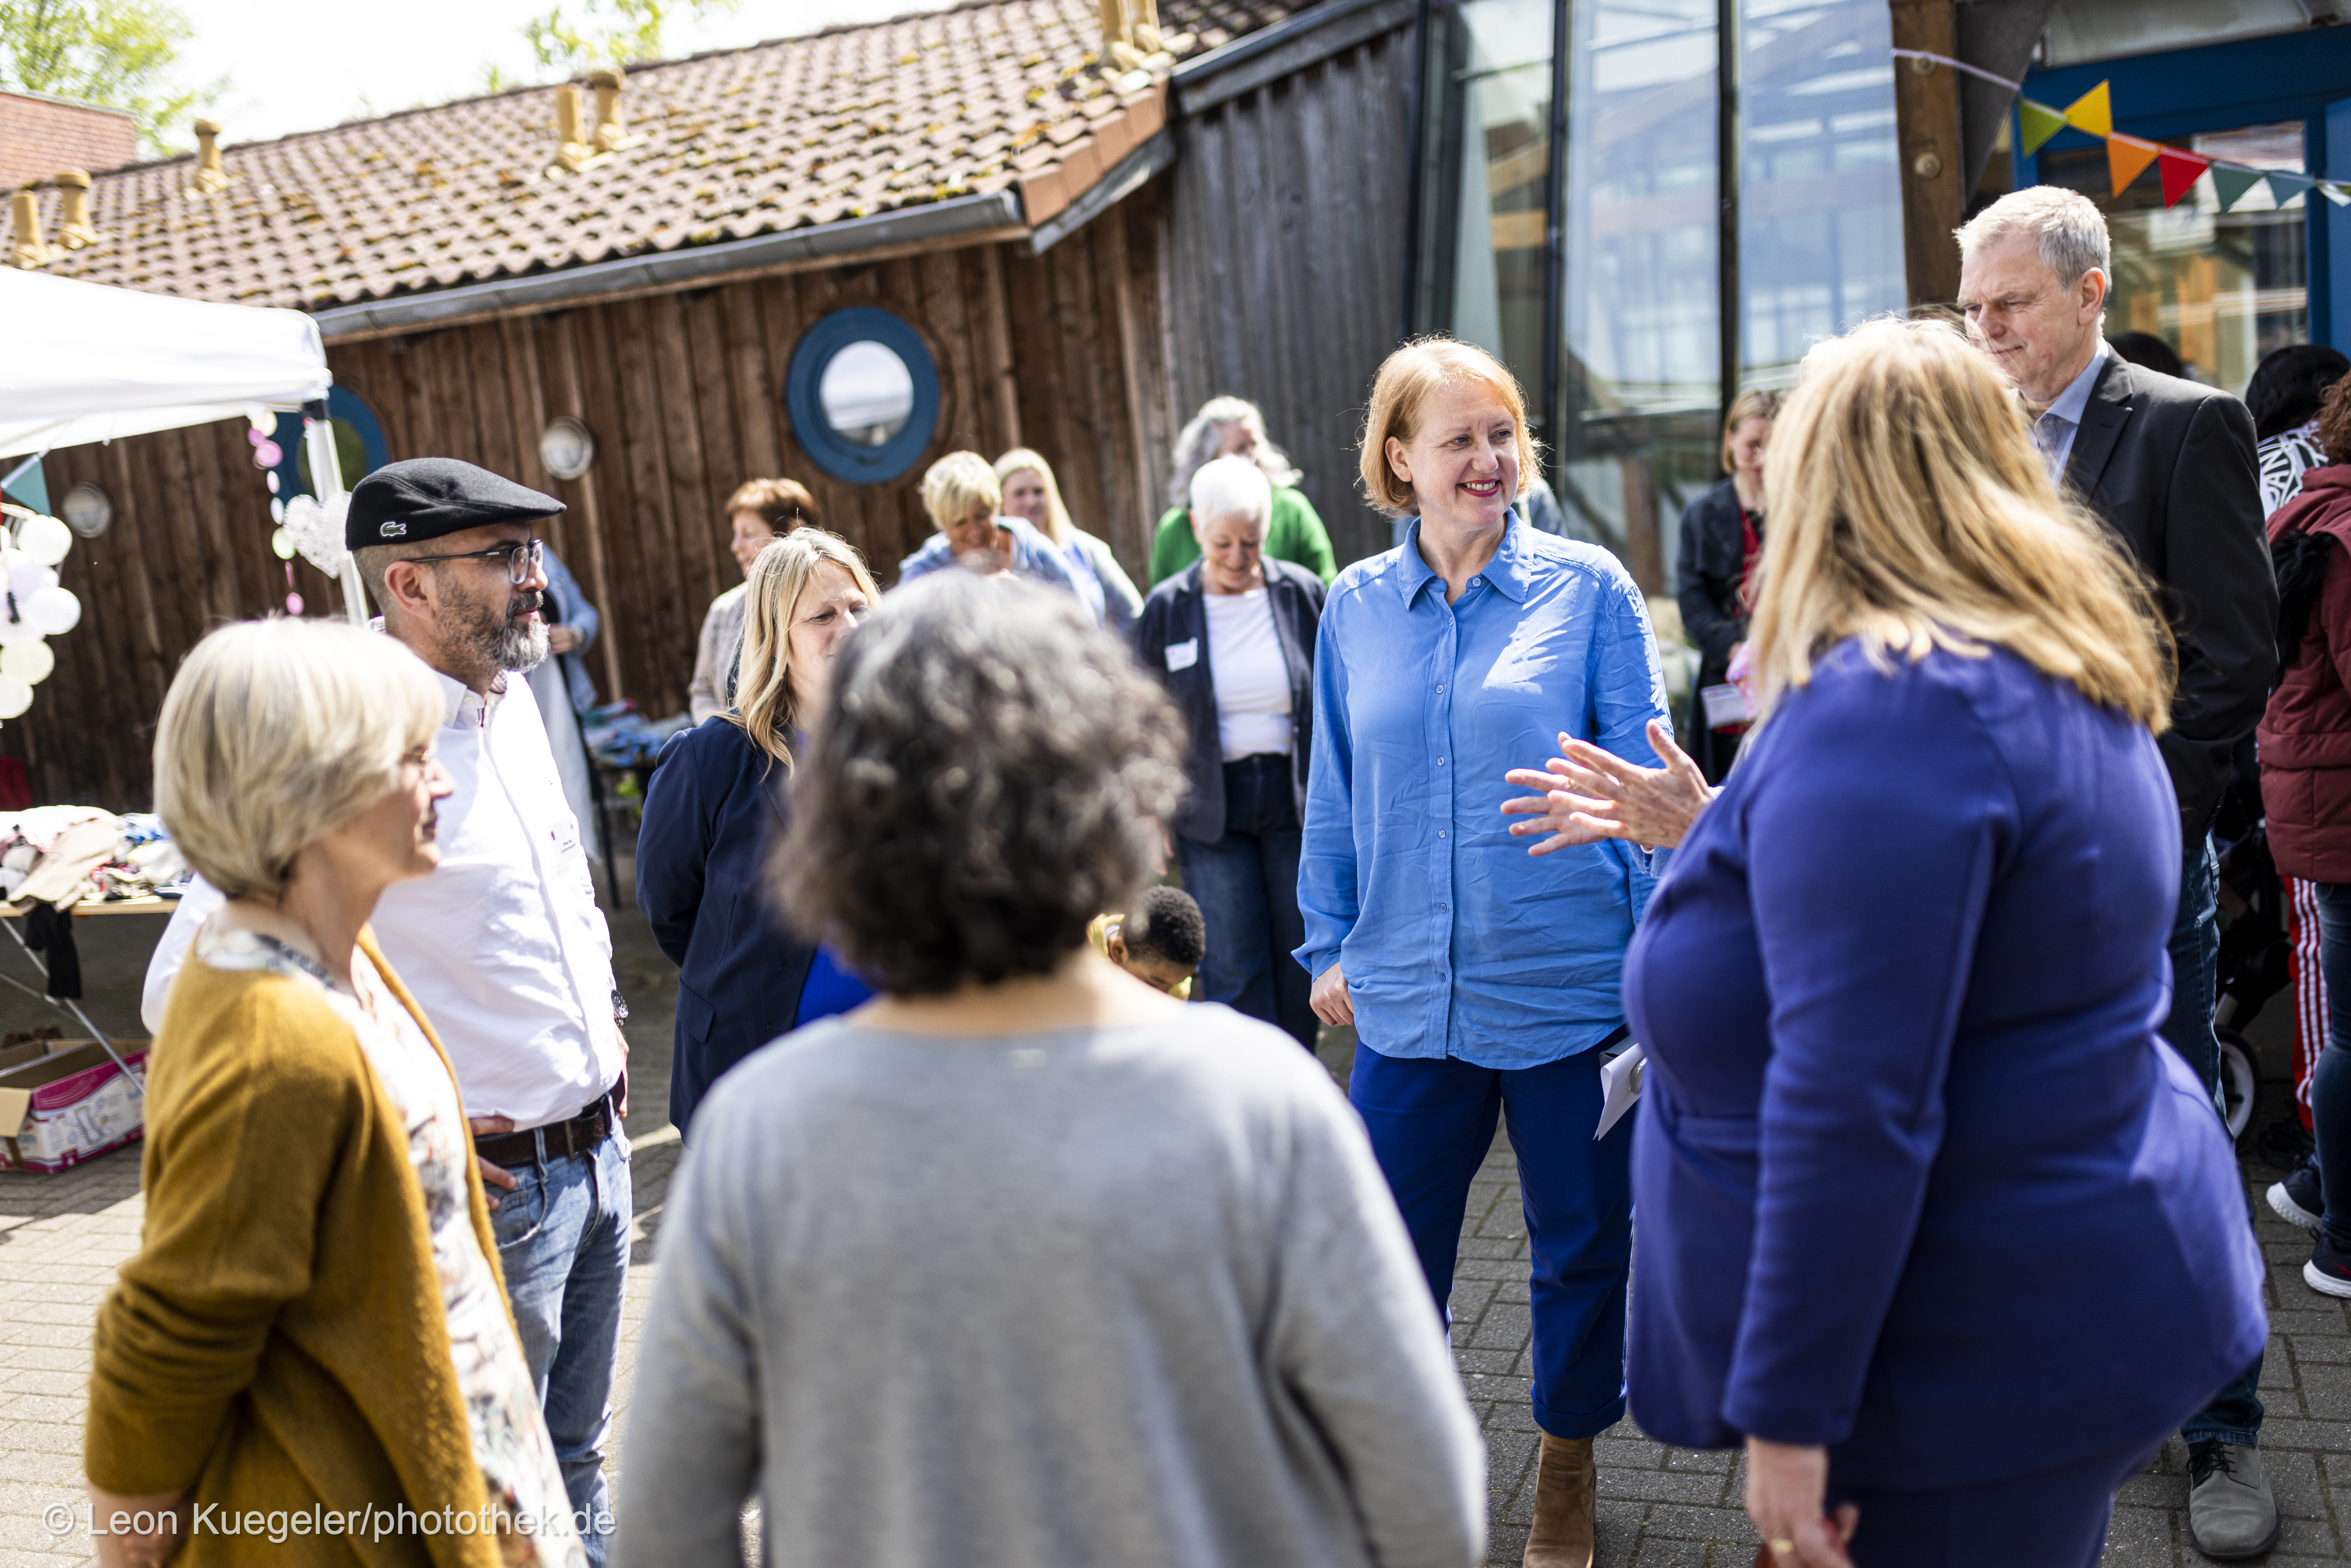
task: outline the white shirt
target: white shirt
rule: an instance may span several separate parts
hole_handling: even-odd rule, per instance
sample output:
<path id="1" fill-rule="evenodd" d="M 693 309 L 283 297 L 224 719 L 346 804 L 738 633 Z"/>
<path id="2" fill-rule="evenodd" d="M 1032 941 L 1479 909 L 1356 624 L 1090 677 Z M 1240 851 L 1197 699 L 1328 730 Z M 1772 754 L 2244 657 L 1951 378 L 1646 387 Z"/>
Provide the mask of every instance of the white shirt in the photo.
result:
<path id="1" fill-rule="evenodd" d="M 618 1083 L 623 1061 L 611 1006 L 611 940 L 576 821 L 564 795 L 541 716 L 525 682 L 509 675 L 487 701 L 437 671 L 449 706 L 435 747 L 455 787 L 436 811 L 442 862 L 432 875 L 386 890 L 370 922 L 385 957 L 435 1030 L 455 1066 L 467 1116 L 505 1115 L 525 1129 L 569 1119 Z M 154 1030 L 172 981 L 197 929 L 223 900 L 200 880 L 193 883 L 149 967 L 141 1013 Z"/>
<path id="2" fill-rule="evenodd" d="M 1238 594 L 1201 593 L 1207 622 L 1209 664 L 1217 708 L 1221 756 L 1228 761 L 1256 754 L 1290 754 L 1293 748 L 1290 682 L 1278 639 L 1267 589 L 1261 588 Z"/>

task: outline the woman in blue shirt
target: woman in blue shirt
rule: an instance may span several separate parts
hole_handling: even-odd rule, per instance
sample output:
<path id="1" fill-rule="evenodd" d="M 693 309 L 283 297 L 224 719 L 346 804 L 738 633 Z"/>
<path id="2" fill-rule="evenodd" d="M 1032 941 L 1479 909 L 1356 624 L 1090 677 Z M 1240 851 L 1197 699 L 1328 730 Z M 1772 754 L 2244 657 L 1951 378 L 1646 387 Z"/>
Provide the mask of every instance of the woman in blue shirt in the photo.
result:
<path id="1" fill-rule="evenodd" d="M 796 755 L 826 695 L 831 655 L 880 595 L 860 555 L 837 536 L 810 524 L 763 547 L 748 576 L 737 706 L 674 737 L 662 753 L 648 789 L 637 852 L 637 899 L 664 952 L 680 966 L 670 1112 L 673 1124 L 684 1133 L 704 1093 L 737 1061 L 795 1027 L 858 1006 L 873 992 L 830 955 L 786 930 L 770 913 L 763 866 L 768 844 L 787 826 L 789 780 Z"/>
<path id="2" fill-rule="evenodd" d="M 1748 1449 L 1747 1506 L 1779 1568 L 1941 1568 L 1993 1563 L 2084 1568 L 2098 1560 L 2114 1490 L 2262 1348 L 2262 1266 L 2227 1138 L 2195 1073 L 2161 1040 L 2180 837 L 2175 798 L 2150 728 L 2168 724 L 2170 656 L 2163 623 L 2128 559 L 2053 490 L 2000 372 L 1950 327 L 1925 321 L 1877 323 L 1814 349 L 1773 438 L 1767 538 L 1750 643 L 1765 718 L 1728 782 L 1682 840 L 1625 967 L 1625 998 L 1652 1064 L 1634 1154 L 1645 1245 L 1631 1329 L 1632 1401 L 1644 1430 L 1674 1445 Z"/>
<path id="3" fill-rule="evenodd" d="M 1349 1095 L 1365 1122 L 1440 1310 L 1448 1297 L 1468 1186 L 1505 1113 L 1519 1163 L 1532 1261 L 1535 1418 L 1543 1434 L 1530 1564 L 1588 1563 L 1595 1499 L 1591 1439 L 1623 1416 L 1623 1333 L 1630 1240 L 1626 1124 L 1598 1139 L 1600 1049 L 1624 1037 L 1619 966 L 1651 886 L 1647 853 L 1613 840 L 1532 858 L 1500 813 L 1509 764 L 1548 748 L 1562 728 L 1645 765 L 1656 762 L 1644 728 L 1666 713 L 1662 681 L 1641 594 L 1604 550 L 1533 531 L 1511 505 L 1534 465 L 1520 393 L 1510 373 L 1481 349 L 1437 340 L 1397 350 L 1376 382 L 1360 463 L 1368 495 L 1391 514 L 1416 514 L 1399 548 L 1346 569 L 1330 589 L 1317 644 L 1314 733 L 1299 889 L 1306 938 L 1299 952 L 1321 1019 L 1359 1030 Z"/>

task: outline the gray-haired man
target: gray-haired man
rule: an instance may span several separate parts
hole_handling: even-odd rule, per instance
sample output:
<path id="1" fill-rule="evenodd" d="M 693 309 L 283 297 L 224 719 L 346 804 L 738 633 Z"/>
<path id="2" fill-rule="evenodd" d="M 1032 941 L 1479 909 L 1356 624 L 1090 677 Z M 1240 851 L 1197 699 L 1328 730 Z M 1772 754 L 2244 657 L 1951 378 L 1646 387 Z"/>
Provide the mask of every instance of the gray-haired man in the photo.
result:
<path id="1" fill-rule="evenodd" d="M 2051 479 L 2083 501 L 2114 530 L 2160 588 L 2179 655 L 2171 728 L 2158 739 L 2180 807 L 2185 862 L 2173 937 L 2174 1005 L 2162 1031 L 2220 1097 L 2220 1048 L 2212 1028 L 2218 955 L 2217 868 L 2209 830 L 2238 747 L 2262 716 L 2275 664 L 2276 587 L 2264 537 L 2252 420 L 2242 402 L 2214 389 L 2134 366 L 2108 350 L 2100 332 L 2112 272 L 2105 216 L 2081 193 L 2043 185 L 2004 196 L 1956 233 L 1963 255 L 1959 300 L 1971 335 L 2018 390 Z M 2262 1418 L 2258 1361 L 2183 1429 L 2191 1463 L 2190 1535 L 2199 1551 L 2214 1559 L 2259 1555 L 2276 1542 L 2279 1516 L 2256 1448 Z"/>

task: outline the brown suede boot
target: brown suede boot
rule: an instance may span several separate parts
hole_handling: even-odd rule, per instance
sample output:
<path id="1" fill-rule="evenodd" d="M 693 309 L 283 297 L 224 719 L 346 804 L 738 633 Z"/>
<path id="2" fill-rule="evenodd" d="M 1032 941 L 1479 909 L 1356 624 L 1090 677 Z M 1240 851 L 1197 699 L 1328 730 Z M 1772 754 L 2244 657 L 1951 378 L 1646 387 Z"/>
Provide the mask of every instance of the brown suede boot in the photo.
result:
<path id="1" fill-rule="evenodd" d="M 1523 1568 L 1591 1568 L 1595 1550 L 1596 1475 L 1593 1438 L 1563 1439 L 1546 1433 L 1541 1436 L 1532 1525 L 1522 1559 Z"/>

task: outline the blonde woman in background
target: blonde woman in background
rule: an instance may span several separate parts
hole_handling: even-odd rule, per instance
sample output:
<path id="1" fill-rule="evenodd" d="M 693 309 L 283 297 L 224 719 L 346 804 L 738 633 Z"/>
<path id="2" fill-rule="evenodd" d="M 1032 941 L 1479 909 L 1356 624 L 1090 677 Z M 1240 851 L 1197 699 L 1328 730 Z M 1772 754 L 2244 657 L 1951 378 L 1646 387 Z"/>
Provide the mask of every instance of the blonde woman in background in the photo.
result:
<path id="1" fill-rule="evenodd" d="M 166 1514 L 148 1534 L 100 1533 L 102 1565 L 258 1562 L 270 1552 L 196 1522 L 262 1511 L 455 1512 L 428 1543 L 412 1523 L 362 1551 L 357 1531 L 290 1549 L 305 1563 L 580 1565 L 584 1560 L 560 1467 L 509 1312 L 482 1182 L 455 1078 L 430 1025 L 378 951 L 367 923 L 385 888 L 431 874 L 439 860 L 434 808 L 452 788 L 432 748 L 446 710 L 434 674 L 394 640 L 329 622 L 273 621 L 225 626 L 199 643 L 175 677 L 160 715 L 154 756 L 157 806 L 175 844 L 226 902 L 200 927 L 170 993 L 147 1083 L 141 1243 L 98 1313 L 83 1456 L 96 1516 Z"/>
<path id="2" fill-rule="evenodd" d="M 2159 1039 L 2180 848 L 2178 806 L 2156 740 L 2171 706 L 2172 647 L 2148 589 L 2110 534 L 2057 495 L 2001 373 L 1945 323 L 1881 321 L 1814 348 L 1773 435 L 1766 541 L 1750 642 L 1763 718 L 1739 766 L 1683 841 L 1627 956 L 1624 995 L 1651 1065 L 1635 1148 L 1643 1284 L 1631 1304 L 1631 1406 L 1646 1433 L 1681 1447 L 1747 1449 L 1747 1507 L 1777 1568 L 1956 1568 L 1997 1563 L 2086 1568 L 2099 1559 L 2114 1491 L 2262 1349 L 2262 1270 L 2232 1155 L 2198 1075 Z"/>
<path id="3" fill-rule="evenodd" d="M 769 917 L 759 870 L 769 841 L 789 822 L 788 784 L 810 729 L 823 712 L 833 656 L 881 595 L 859 552 L 829 530 L 807 526 L 768 544 L 754 560 L 747 590 L 737 704 L 666 744 L 649 783 L 637 850 L 636 897 L 664 952 L 680 967 L 669 1116 L 683 1133 L 712 1083 L 742 1058 L 800 1024 L 857 1006 L 872 992 L 820 948 L 799 939 Z"/>
<path id="4" fill-rule="evenodd" d="M 1261 413 L 1255 404 L 1238 397 L 1222 396 L 1210 399 L 1184 428 L 1173 445 L 1169 509 L 1159 521 L 1152 551 L 1150 577 L 1154 588 L 1201 558 L 1201 549 L 1191 523 L 1190 497 L 1193 476 L 1207 463 L 1218 457 L 1239 455 L 1256 463 L 1273 487 L 1273 504 L 1263 543 L 1265 555 L 1305 568 L 1328 585 L 1336 570 L 1332 545 L 1322 519 L 1297 485 L 1302 476 L 1268 436 Z"/>
<path id="5" fill-rule="evenodd" d="M 1053 470 L 1040 455 L 1028 448 L 1017 448 L 999 456 L 994 468 L 1001 487 L 1003 514 L 1025 520 L 1062 551 L 1081 593 L 1108 629 L 1123 638 L 1130 637 L 1141 607 L 1142 598 L 1104 539 L 1074 528 L 1061 495 Z"/>
<path id="6" fill-rule="evenodd" d="M 803 486 L 786 478 L 759 478 L 744 483 L 728 499 L 726 509 L 729 523 L 729 550 L 747 580 L 756 559 L 768 541 L 802 525 L 820 522 L 814 499 Z M 689 688 L 689 709 L 697 725 L 731 705 L 742 636 L 744 585 L 738 584 L 721 592 L 709 605 L 698 640 L 696 660 Z"/>
<path id="7" fill-rule="evenodd" d="M 1005 514 L 1002 489 L 994 467 L 977 453 L 960 450 L 945 455 L 926 472 L 920 489 L 924 507 L 937 531 L 921 549 L 900 562 L 900 585 L 956 566 L 987 575 L 1012 574 L 1070 592 L 1085 604 L 1098 625 L 1102 619 L 1100 601 L 1088 601 L 1074 568 L 1050 538 L 1022 517 Z"/>

